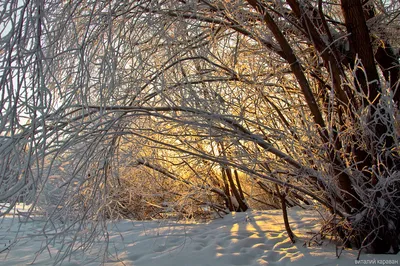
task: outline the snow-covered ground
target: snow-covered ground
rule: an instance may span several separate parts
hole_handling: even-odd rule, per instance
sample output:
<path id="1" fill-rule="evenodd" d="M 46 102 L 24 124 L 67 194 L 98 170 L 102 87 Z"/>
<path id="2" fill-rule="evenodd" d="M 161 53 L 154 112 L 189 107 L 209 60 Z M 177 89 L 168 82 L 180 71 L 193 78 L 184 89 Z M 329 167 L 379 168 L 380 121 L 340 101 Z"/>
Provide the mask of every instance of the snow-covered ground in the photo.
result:
<path id="1" fill-rule="evenodd" d="M 374 265 L 400 264 L 400 255 L 383 255 L 361 254 L 361 261 L 355 261 L 358 251 L 345 249 L 337 259 L 335 244 L 328 239 L 318 245 L 313 242 L 310 247 L 306 244 L 312 235 L 316 233 L 320 227 L 319 218 L 316 211 L 293 208 L 289 212 L 292 228 L 297 237 L 297 244 L 291 244 L 287 236 L 280 211 L 250 211 L 243 213 L 234 213 L 206 224 L 165 221 L 121 221 L 114 224 L 110 231 L 108 242 L 110 254 L 105 265 L 129 265 L 133 266 L 156 265 L 220 266 L 231 265 Z M 42 247 L 44 237 L 39 237 L 40 222 L 19 223 L 17 217 L 7 216 L 0 225 L 0 265 L 4 266 L 25 265 L 32 263 L 38 250 Z M 78 253 L 65 260 L 62 265 L 100 265 L 104 257 L 96 252 L 96 248 L 85 253 Z M 36 259 L 32 265 L 52 265 L 60 244 L 54 241 Z M 96 242 L 99 249 L 107 243 L 103 242 Z M 14 239 L 18 240 L 13 244 Z M 7 247 L 13 245 L 11 249 Z"/>

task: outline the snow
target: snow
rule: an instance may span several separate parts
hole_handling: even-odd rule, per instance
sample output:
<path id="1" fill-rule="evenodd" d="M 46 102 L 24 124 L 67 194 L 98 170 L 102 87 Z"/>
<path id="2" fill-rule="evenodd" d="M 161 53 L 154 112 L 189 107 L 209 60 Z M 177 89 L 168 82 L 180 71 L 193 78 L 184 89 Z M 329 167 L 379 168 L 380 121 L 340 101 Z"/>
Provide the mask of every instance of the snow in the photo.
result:
<path id="1" fill-rule="evenodd" d="M 289 210 L 289 219 L 297 239 L 296 244 L 291 244 L 287 236 L 282 218 L 281 211 L 249 211 L 242 213 L 233 213 L 208 223 L 177 222 L 171 221 L 120 221 L 110 224 L 109 241 L 109 255 L 104 265 L 112 266 L 121 265 L 139 266 L 162 265 L 218 266 L 235 265 L 316 265 L 399 264 L 400 260 L 400 255 L 383 255 L 361 254 L 361 260 L 356 262 L 358 250 L 344 250 L 339 258 L 336 257 L 336 247 L 334 242 L 329 239 L 308 245 L 309 240 L 320 228 L 320 218 L 315 210 L 306 210 L 296 207 Z M 6 216 L 0 225 L 0 260 L 0 265 L 8 266 L 15 265 L 27 265 L 33 261 L 38 250 L 42 247 L 44 238 L 40 236 L 40 221 L 33 221 L 19 224 L 17 216 Z M 77 253 L 64 261 L 62 265 L 82 265 L 89 266 L 100 265 L 104 257 L 99 250 L 107 243 L 104 241 L 95 243 L 95 248 L 86 252 Z M 52 265 L 61 244 L 54 241 L 36 259 L 32 265 Z M 6 248 L 13 244 L 11 249 Z"/>

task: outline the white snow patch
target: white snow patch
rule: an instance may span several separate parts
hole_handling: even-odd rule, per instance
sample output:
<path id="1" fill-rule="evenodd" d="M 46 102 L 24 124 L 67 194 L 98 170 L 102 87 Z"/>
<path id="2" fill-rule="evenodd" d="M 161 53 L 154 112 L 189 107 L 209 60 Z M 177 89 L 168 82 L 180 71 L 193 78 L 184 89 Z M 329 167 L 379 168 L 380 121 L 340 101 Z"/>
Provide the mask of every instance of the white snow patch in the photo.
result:
<path id="1" fill-rule="evenodd" d="M 287 236 L 282 218 L 281 211 L 249 211 L 242 213 L 233 213 L 223 218 L 207 223 L 190 223 L 166 221 L 120 221 L 110 225 L 109 245 L 111 254 L 105 264 L 109 266 L 124 265 L 136 266 L 165 265 L 177 266 L 184 265 L 193 266 L 262 265 L 356 265 L 357 250 L 344 250 L 340 258 L 336 257 L 336 245 L 328 240 L 324 240 L 321 245 L 304 245 L 320 228 L 318 212 L 293 207 L 289 212 L 289 218 L 293 230 L 297 237 L 297 244 L 291 244 Z M 25 265 L 31 263 L 35 257 L 35 253 L 43 243 L 43 238 L 36 235 L 40 229 L 40 222 L 18 223 L 18 219 L 11 217 L 6 217 L 0 225 L 0 250 L 14 242 L 12 249 L 7 249 L 0 253 L 0 265 L 6 266 L 17 265 Z M 73 255 L 61 265 L 71 266 L 75 265 L 96 266 L 101 264 L 103 257 L 94 251 Z M 50 244 L 48 249 L 40 254 L 33 265 L 52 265 L 55 255 L 59 249 L 61 244 L 56 242 Z M 381 255 L 361 254 L 361 260 L 394 260 L 400 263 L 400 255 Z M 105 242 L 97 242 L 96 246 L 100 247 Z"/>

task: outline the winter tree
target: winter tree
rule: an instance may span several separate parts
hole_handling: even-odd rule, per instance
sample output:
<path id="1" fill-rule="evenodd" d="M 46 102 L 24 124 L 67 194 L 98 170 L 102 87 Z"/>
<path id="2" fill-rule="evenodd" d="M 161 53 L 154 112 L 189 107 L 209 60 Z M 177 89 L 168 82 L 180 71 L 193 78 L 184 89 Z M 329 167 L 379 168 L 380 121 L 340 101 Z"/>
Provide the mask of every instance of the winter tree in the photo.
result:
<path id="1" fill-rule="evenodd" d="M 149 215 L 149 208 L 162 217 L 156 210 L 164 204 L 185 215 L 194 214 L 198 205 L 205 205 L 219 213 L 244 210 L 260 199 L 249 192 L 255 189 L 264 194 L 263 203 L 273 208 L 305 204 L 324 206 L 335 218 L 332 225 L 344 243 L 376 253 L 398 252 L 400 223 L 399 196 L 400 179 L 398 106 L 400 98 L 399 82 L 400 8 L 398 1 L 324 0 L 188 0 L 172 0 L 158 1 L 143 0 L 139 1 L 81 1 L 77 2 L 39 1 L 1 1 L 1 28 L 1 158 L 0 201 L 14 204 L 23 197 L 48 210 L 49 226 L 61 216 L 69 218 L 67 222 L 100 223 L 124 213 L 125 217 L 142 218 L 139 209 L 145 206 L 142 215 Z M 59 196 L 52 199 L 42 195 L 49 189 Z M 133 195 L 134 207 L 128 200 Z"/>

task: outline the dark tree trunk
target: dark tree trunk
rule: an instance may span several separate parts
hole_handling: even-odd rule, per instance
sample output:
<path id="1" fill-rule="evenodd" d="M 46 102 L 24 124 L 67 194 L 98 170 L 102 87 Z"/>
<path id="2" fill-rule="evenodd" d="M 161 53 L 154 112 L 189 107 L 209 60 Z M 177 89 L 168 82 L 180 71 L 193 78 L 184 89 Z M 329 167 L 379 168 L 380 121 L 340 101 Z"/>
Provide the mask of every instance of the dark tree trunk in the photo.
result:
<path id="1" fill-rule="evenodd" d="M 368 95 L 369 102 L 376 103 L 379 101 L 379 95 L 380 89 L 379 78 L 374 59 L 374 55 L 368 27 L 367 28 L 366 20 L 364 13 L 363 5 L 361 0 L 342 0 L 341 4 L 346 25 L 346 29 L 349 34 L 348 40 L 350 45 L 350 52 L 353 58 L 358 57 L 361 61 L 364 69 L 356 69 L 356 77 L 365 95 Z M 364 101 L 364 107 L 369 105 L 368 101 Z"/>
<path id="2" fill-rule="evenodd" d="M 286 199 L 286 195 L 287 191 L 284 193 L 281 192 L 278 185 L 276 184 L 275 183 L 276 190 L 279 197 L 281 201 L 282 213 L 284 221 L 286 232 L 287 230 L 288 236 L 289 238 L 292 243 L 295 243 L 295 236 L 292 230 L 291 229 L 289 221 L 287 212 Z"/>
<path id="3" fill-rule="evenodd" d="M 239 178 L 239 176 L 237 170 L 234 170 L 235 177 L 236 181 L 236 185 L 237 184 L 241 199 L 244 200 L 245 200 L 244 194 L 243 192 Z"/>
<path id="4" fill-rule="evenodd" d="M 248 208 L 237 189 L 234 183 L 232 175 L 232 172 L 230 168 L 226 168 L 226 172 L 228 179 L 233 195 L 236 199 L 239 205 L 239 210 L 236 211 L 246 211 Z M 240 186 L 240 183 L 238 182 L 238 186 Z M 236 180 L 239 181 L 238 179 Z"/>

